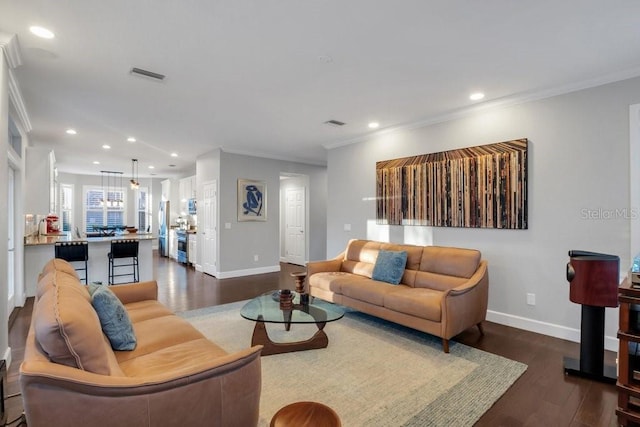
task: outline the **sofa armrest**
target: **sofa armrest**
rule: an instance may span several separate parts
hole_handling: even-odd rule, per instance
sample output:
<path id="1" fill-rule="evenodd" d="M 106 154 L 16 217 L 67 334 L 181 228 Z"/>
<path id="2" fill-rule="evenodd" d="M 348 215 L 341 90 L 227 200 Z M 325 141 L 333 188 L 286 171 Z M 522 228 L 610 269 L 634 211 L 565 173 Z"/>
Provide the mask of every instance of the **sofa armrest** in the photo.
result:
<path id="1" fill-rule="evenodd" d="M 238 352 L 219 357 L 201 358 L 196 362 L 168 370 L 160 374 L 144 377 L 104 376 L 41 360 L 24 361 L 20 369 L 20 383 L 29 426 L 62 425 L 88 425 L 99 427 L 121 424 L 128 425 L 198 425 L 206 424 L 235 426 L 256 425 L 258 420 L 261 383 L 261 346 L 255 346 Z M 70 410 L 74 402 L 82 402 L 82 411 Z M 111 414 L 106 419 L 104 413 Z"/>
<path id="2" fill-rule="evenodd" d="M 442 302 L 442 330 L 443 338 L 448 339 L 471 327 L 480 323 L 485 320 L 486 316 L 488 301 L 488 265 L 486 261 L 482 261 L 477 270 L 471 278 L 463 284 L 451 289 L 445 293 Z"/>
<path id="3" fill-rule="evenodd" d="M 120 300 L 123 304 L 127 304 L 140 301 L 151 300 L 157 300 L 158 290 L 157 282 L 154 280 L 151 281 L 125 284 L 112 285 L 108 287 Z"/>
<path id="4" fill-rule="evenodd" d="M 332 259 L 320 261 L 312 261 L 307 263 L 307 278 L 316 273 L 321 272 L 338 272 L 341 270 L 342 262 L 343 261 L 345 252 L 339 253 L 339 255 Z"/>

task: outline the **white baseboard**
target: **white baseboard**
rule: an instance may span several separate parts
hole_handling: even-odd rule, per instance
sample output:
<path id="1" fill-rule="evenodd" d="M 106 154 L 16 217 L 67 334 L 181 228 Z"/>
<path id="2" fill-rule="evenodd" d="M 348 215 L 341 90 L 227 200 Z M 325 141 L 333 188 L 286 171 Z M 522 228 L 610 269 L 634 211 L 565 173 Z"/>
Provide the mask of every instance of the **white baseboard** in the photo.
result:
<path id="1" fill-rule="evenodd" d="M 11 357 L 12 352 L 10 347 L 7 347 L 7 348 L 3 357 L 6 362 L 6 368 L 8 372 L 10 366 L 12 362 L 12 355 Z"/>
<path id="2" fill-rule="evenodd" d="M 267 273 L 276 272 L 280 272 L 280 265 L 275 265 L 273 266 L 260 267 L 256 268 L 239 270 L 232 271 L 220 272 L 215 276 L 219 279 L 223 279 L 237 277 L 247 276 Z"/>
<path id="3" fill-rule="evenodd" d="M 549 336 L 579 343 L 580 341 L 580 330 L 563 326 L 522 317 L 488 310 L 487 313 L 487 320 L 492 322 Z M 604 346 L 606 350 L 613 351 L 617 353 L 619 349 L 618 339 L 616 337 L 604 336 Z"/>

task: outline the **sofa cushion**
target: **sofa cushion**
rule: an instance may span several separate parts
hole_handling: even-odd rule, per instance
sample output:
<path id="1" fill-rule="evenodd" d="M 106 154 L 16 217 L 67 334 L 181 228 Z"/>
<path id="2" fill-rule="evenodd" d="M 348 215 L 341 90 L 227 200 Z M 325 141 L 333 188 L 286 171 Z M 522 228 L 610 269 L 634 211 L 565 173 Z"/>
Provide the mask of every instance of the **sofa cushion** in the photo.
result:
<path id="1" fill-rule="evenodd" d="M 444 293 L 439 291 L 423 288 L 413 288 L 403 285 L 394 288 L 393 292 L 386 293 L 384 297 L 384 307 L 402 313 L 437 322 L 441 322 L 441 304 Z"/>
<path id="2" fill-rule="evenodd" d="M 51 270 L 45 275 L 41 275 L 38 282 L 36 286 L 36 299 L 40 298 L 47 291 L 55 286 L 56 282 L 59 282 L 61 278 L 66 276 L 70 282 L 75 282 L 79 281 L 74 276 L 62 271 Z M 56 276 L 59 280 L 54 280 Z"/>
<path id="3" fill-rule="evenodd" d="M 445 291 L 463 284 L 469 279 L 459 277 L 427 272 L 418 271 L 415 275 L 414 286 L 417 288 L 428 288 L 440 291 Z"/>
<path id="4" fill-rule="evenodd" d="M 153 353 L 167 347 L 190 341 L 204 338 L 204 336 L 188 322 L 179 316 L 173 314 L 166 316 L 158 317 L 137 322 L 133 324 L 135 334 L 137 338 L 137 347 L 132 351 L 115 351 L 116 360 L 120 363 L 145 355 Z"/>
<path id="5" fill-rule="evenodd" d="M 457 277 L 470 278 L 477 270 L 481 260 L 481 254 L 478 250 L 457 248 L 432 246 L 424 247 L 419 270 L 422 271 Z"/>
<path id="6" fill-rule="evenodd" d="M 407 251 L 389 251 L 381 249 L 378 254 L 372 275 L 372 279 L 386 282 L 397 285 L 402 278 L 407 260 Z"/>
<path id="7" fill-rule="evenodd" d="M 152 375 L 161 375 L 167 372 L 176 372 L 182 370 L 186 372 L 191 371 L 193 366 L 201 365 L 204 361 L 208 361 L 214 358 L 220 357 L 228 354 L 225 350 L 206 338 L 194 340 L 166 347 L 154 352 L 131 359 L 122 363 L 121 367 L 124 373 L 129 377 L 146 377 Z"/>
<path id="8" fill-rule="evenodd" d="M 102 329 L 114 350 L 133 350 L 136 346 L 136 337 L 134 333 L 132 323 L 124 306 L 114 293 L 105 285 L 96 285 L 92 284 L 87 287 L 92 297 L 92 304 L 99 318 Z"/>
<path id="9" fill-rule="evenodd" d="M 345 283 L 349 283 L 355 281 L 369 281 L 368 277 L 342 272 L 320 272 L 312 275 L 309 279 L 309 285 L 327 291 L 337 293 L 342 293 L 342 288 Z"/>
<path id="10" fill-rule="evenodd" d="M 342 295 L 382 307 L 383 305 L 385 294 L 393 291 L 397 287 L 388 283 L 370 279 L 368 280 L 353 280 L 342 285 Z"/>
<path id="11" fill-rule="evenodd" d="M 138 322 L 158 317 L 166 316 L 174 314 L 174 313 L 157 300 L 145 300 L 124 304 L 132 324 Z"/>
<path id="12" fill-rule="evenodd" d="M 86 288 L 68 274 L 54 271 L 49 277 L 54 283 L 38 300 L 35 308 L 34 319 L 34 327 L 36 338 L 41 348 L 53 362 L 104 375 L 122 375 L 110 345 L 103 333 L 97 315 L 90 302 L 90 297 Z"/>
<path id="13" fill-rule="evenodd" d="M 79 277 L 75 269 L 72 264 L 67 261 L 63 259 L 57 258 L 53 258 L 45 264 L 39 276 L 39 280 L 44 276 L 49 273 L 53 271 L 59 271 L 64 272 L 71 275 L 79 281 Z"/>

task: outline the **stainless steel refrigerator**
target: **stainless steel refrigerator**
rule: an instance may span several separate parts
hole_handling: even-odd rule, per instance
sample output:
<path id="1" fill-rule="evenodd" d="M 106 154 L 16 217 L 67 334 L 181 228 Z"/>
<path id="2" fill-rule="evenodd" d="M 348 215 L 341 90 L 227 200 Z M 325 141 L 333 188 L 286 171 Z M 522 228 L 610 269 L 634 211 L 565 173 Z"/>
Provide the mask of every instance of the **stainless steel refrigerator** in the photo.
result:
<path id="1" fill-rule="evenodd" d="M 169 201 L 161 201 L 159 207 L 159 234 L 159 245 L 158 247 L 160 256 L 169 257 L 169 236 L 170 214 L 170 205 Z"/>

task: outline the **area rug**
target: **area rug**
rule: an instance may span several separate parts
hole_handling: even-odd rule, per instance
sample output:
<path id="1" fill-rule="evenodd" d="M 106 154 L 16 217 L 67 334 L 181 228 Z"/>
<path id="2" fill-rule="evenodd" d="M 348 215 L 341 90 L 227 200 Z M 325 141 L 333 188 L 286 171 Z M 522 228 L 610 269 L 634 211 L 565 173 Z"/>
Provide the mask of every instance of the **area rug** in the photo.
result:
<path id="1" fill-rule="evenodd" d="M 489 409 L 526 370 L 526 365 L 452 341 L 449 354 L 442 353 L 441 339 L 354 311 L 348 310 L 343 319 L 326 324 L 325 331 L 329 338 L 328 348 L 262 357 L 262 388 L 259 426 L 267 426 L 274 413 L 283 406 L 298 401 L 314 401 L 324 403 L 336 411 L 345 427 L 364 426 L 471 426 Z M 245 301 L 225 305 L 179 313 L 210 339 L 230 353 L 250 346 L 254 323 L 241 317 L 239 312 Z M 283 325 L 267 324 L 268 333 L 274 341 L 296 341 L 309 338 L 318 329 L 313 325 L 292 325 L 290 332 L 284 331 Z"/>

